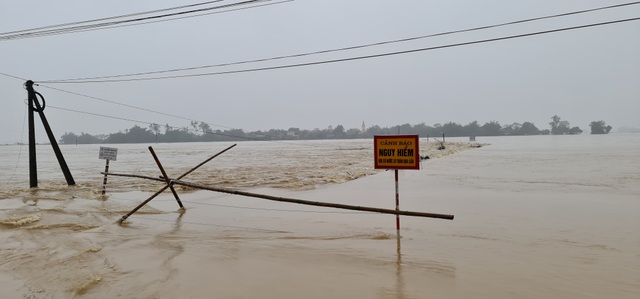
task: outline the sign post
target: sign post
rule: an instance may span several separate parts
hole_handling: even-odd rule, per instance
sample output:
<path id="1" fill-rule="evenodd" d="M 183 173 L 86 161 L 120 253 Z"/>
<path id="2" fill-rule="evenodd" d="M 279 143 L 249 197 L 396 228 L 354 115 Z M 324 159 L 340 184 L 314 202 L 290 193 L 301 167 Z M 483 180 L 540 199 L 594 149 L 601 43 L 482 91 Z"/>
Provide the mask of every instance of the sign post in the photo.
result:
<path id="1" fill-rule="evenodd" d="M 419 160 L 419 148 L 418 135 L 393 135 L 391 136 L 374 136 L 374 149 L 375 169 L 394 169 L 395 185 L 395 209 L 399 212 L 399 192 L 398 169 L 420 169 Z M 399 214 L 396 214 L 396 224 L 397 236 L 400 237 L 400 223 Z"/>
<path id="2" fill-rule="evenodd" d="M 105 195 L 106 191 L 107 177 L 109 176 L 107 175 L 109 168 L 109 161 L 111 160 L 116 161 L 117 159 L 117 148 L 104 147 L 100 147 L 99 155 L 99 159 L 103 159 L 106 160 L 105 170 L 104 172 L 105 174 L 103 179 L 102 194 L 103 195 Z"/>

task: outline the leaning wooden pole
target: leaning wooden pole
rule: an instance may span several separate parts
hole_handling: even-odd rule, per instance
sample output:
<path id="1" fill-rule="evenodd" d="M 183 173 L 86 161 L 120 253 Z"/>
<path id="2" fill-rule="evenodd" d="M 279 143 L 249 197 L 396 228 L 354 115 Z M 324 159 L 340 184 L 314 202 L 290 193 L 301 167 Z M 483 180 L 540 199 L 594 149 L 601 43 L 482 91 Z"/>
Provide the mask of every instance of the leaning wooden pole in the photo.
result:
<path id="1" fill-rule="evenodd" d="M 261 194 L 247 192 L 229 189 L 209 186 L 178 180 L 170 180 L 175 184 L 194 188 L 231 194 L 259 198 L 276 201 L 326 207 L 363 211 L 408 216 L 425 217 L 445 219 L 450 220 L 454 220 L 454 215 L 406 211 L 357 206 L 310 201 L 298 199 L 278 197 Z M 136 178 L 152 180 L 160 182 L 165 182 L 164 179 L 142 175 L 115 173 L 107 173 L 108 175 L 124 177 Z M 155 197 L 169 187 L 166 186 L 151 197 Z M 149 201 L 145 201 L 140 207 L 147 203 Z M 122 218 L 122 220 L 131 215 L 130 214 Z"/>
<path id="2" fill-rule="evenodd" d="M 343 209 L 390 214 L 408 216 L 425 217 L 452 220 L 454 219 L 454 215 L 407 211 L 358 206 L 311 201 L 299 199 L 280 197 L 235 190 L 192 183 L 180 180 L 172 180 L 173 184 L 175 184 L 200 189 L 237 195 L 260 198 L 275 201 L 293 203 L 299 204 Z"/>
<path id="3" fill-rule="evenodd" d="M 166 172 L 155 152 L 151 146 L 148 147 L 148 148 L 152 155 L 157 165 L 160 170 L 165 181 L 167 185 L 170 189 L 181 209 L 185 209 L 176 191 L 173 186 L 173 184 L 166 173 Z"/>

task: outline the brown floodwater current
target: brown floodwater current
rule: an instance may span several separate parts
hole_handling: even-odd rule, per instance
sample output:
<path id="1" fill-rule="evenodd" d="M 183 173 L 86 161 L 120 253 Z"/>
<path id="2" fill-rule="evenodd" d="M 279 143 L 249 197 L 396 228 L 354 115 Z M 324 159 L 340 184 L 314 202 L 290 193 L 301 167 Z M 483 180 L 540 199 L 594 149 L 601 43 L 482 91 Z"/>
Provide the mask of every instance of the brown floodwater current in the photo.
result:
<path id="1" fill-rule="evenodd" d="M 29 189 L 27 146 L 0 146 L 0 298 L 486 298 L 639 298 L 640 288 L 640 134 L 613 134 L 605 135 L 500 137 L 477 137 L 479 144 L 453 137 L 443 152 L 436 149 L 437 143 L 421 139 L 421 154 L 432 158 L 421 163 L 422 169 L 399 171 L 400 209 L 456 215 L 454 221 L 401 216 L 401 238 L 396 237 L 395 216 L 282 203 L 180 187 L 175 188 L 187 210 L 181 212 L 172 194 L 167 190 L 121 224 L 119 219 L 161 187 L 162 183 L 132 178 L 109 177 L 106 196 L 101 195 L 104 160 L 98 160 L 99 145 L 65 145 L 61 147 L 77 185 L 67 186 L 49 145 L 38 145 L 39 188 Z M 394 171 L 373 170 L 373 140 L 335 140 L 327 141 L 243 142 L 184 178 L 192 182 L 277 196 L 391 209 L 395 207 Z M 170 177 L 176 177 L 233 143 L 182 143 L 178 144 L 152 144 Z M 118 148 L 118 160 L 110 162 L 110 171 L 158 177 L 160 173 L 145 144 L 109 145 Z"/>

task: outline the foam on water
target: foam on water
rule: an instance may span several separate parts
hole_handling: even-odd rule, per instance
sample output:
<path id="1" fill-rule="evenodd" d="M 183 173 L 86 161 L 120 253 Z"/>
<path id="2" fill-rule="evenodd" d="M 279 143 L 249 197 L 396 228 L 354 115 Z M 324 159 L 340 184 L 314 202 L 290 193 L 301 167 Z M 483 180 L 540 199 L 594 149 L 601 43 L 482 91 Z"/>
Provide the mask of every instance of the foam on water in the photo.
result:
<path id="1" fill-rule="evenodd" d="M 18 227 L 38 221 L 42 218 L 40 213 L 36 214 L 30 215 L 16 217 L 5 219 L 0 220 L 0 224 L 16 227 Z"/>

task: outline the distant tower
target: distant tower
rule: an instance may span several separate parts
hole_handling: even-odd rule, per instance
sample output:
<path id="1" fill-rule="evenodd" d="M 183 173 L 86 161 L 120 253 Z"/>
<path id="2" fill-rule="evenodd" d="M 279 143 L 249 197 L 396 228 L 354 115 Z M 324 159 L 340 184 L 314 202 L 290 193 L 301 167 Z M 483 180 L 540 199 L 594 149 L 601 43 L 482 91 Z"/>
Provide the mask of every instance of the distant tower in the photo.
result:
<path id="1" fill-rule="evenodd" d="M 360 130 L 364 133 L 366 130 L 365 126 L 365 122 L 363 120 L 362 125 L 362 129 Z"/>

